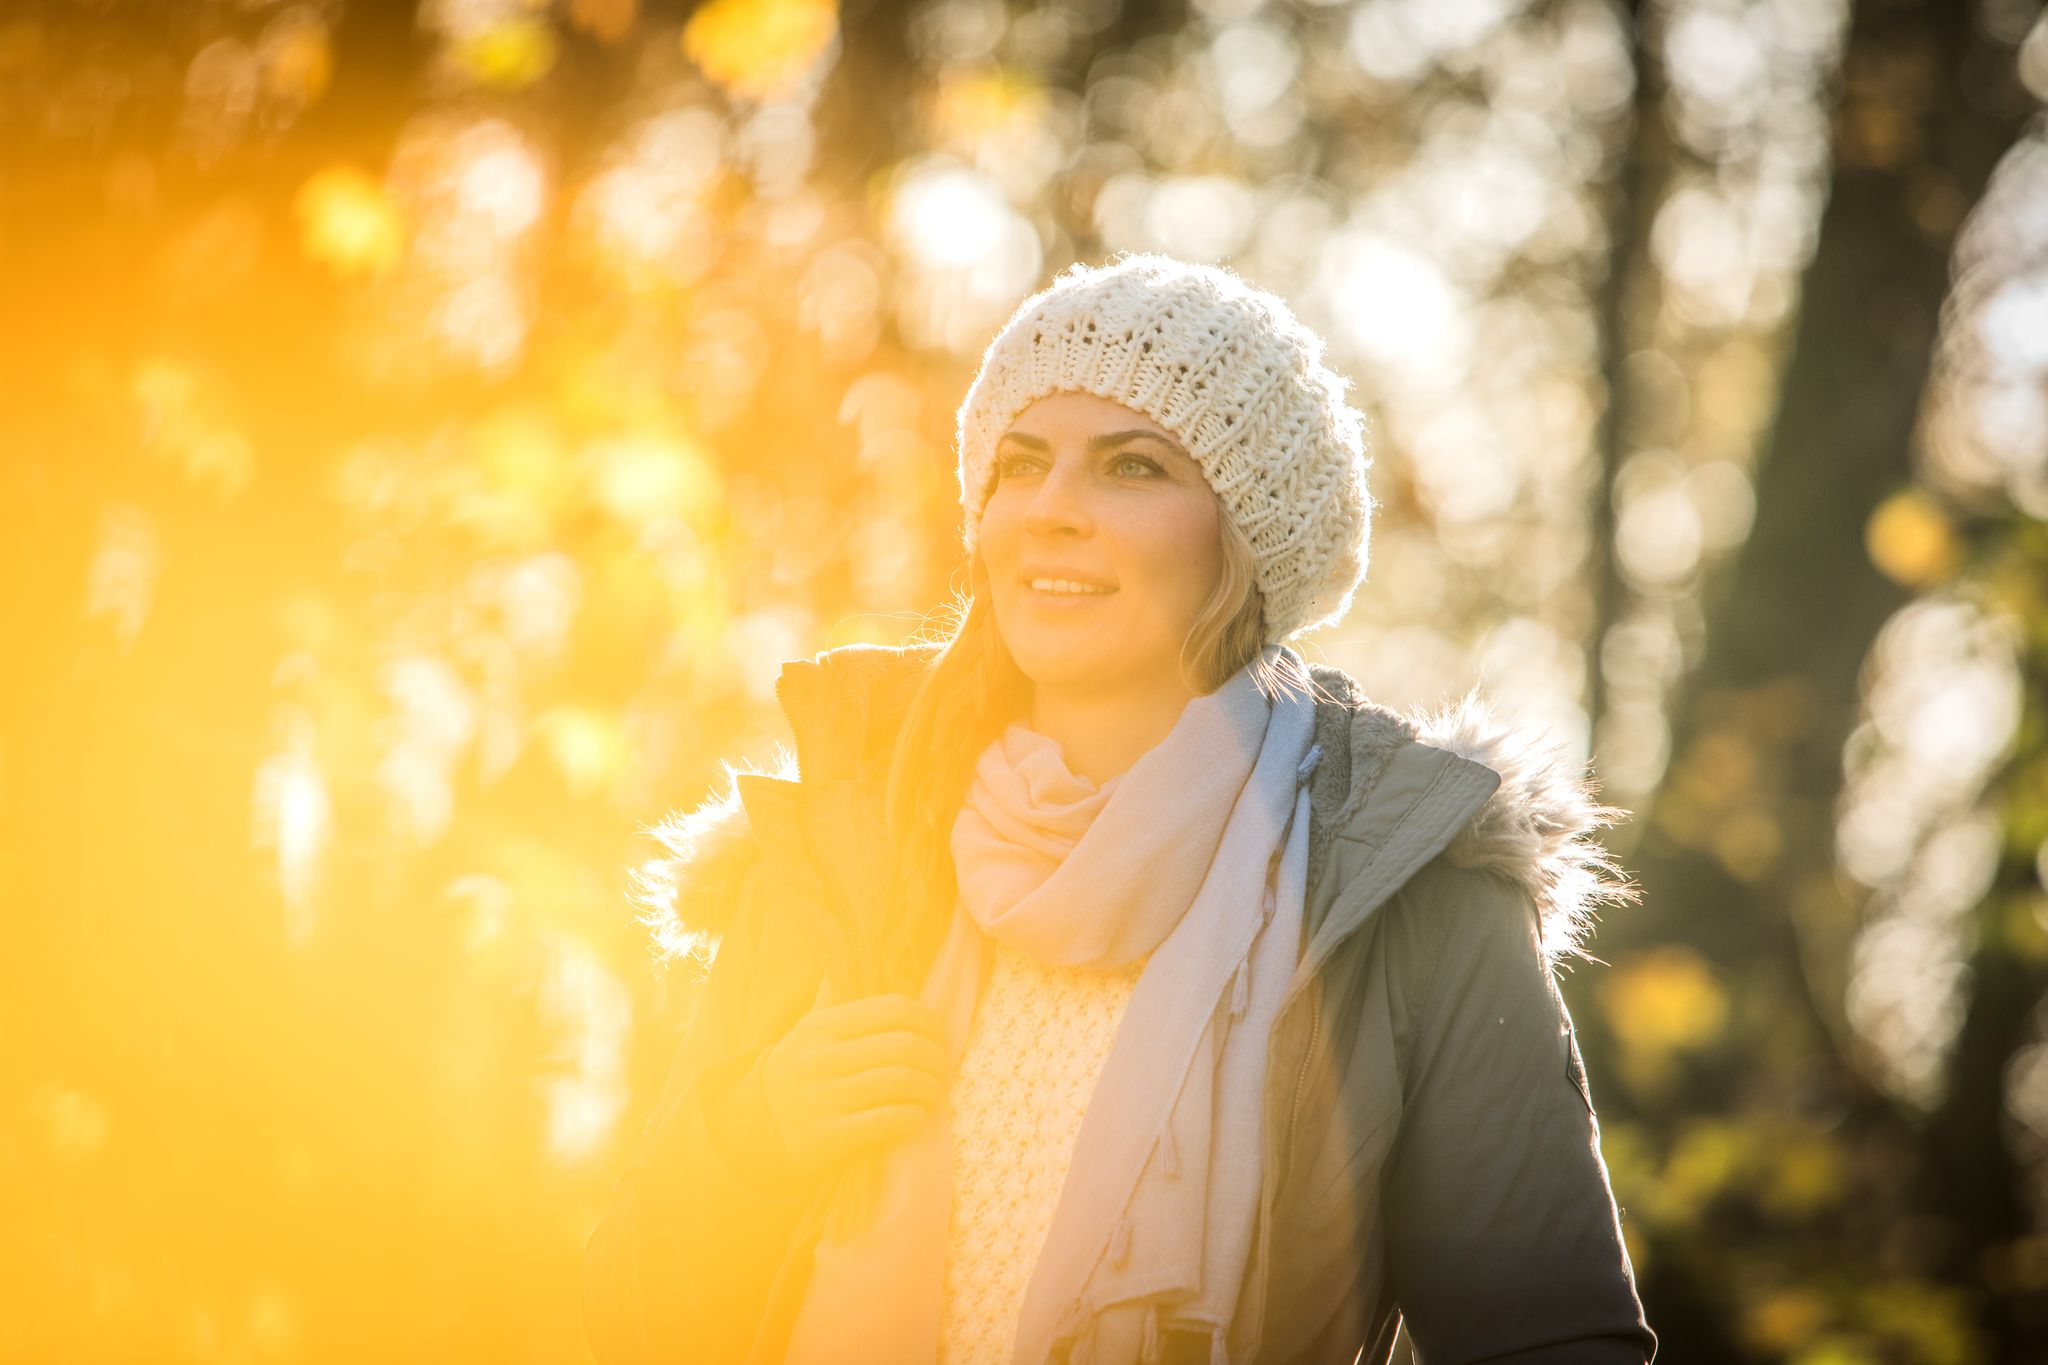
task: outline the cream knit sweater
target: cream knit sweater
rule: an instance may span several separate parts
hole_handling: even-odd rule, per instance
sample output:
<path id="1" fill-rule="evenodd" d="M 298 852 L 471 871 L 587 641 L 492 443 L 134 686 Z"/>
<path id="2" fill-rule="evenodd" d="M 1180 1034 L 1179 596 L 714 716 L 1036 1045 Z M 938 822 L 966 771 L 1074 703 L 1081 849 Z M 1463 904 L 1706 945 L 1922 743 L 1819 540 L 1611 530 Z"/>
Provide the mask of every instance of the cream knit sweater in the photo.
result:
<path id="1" fill-rule="evenodd" d="M 1008 1365 L 1024 1294 L 1054 1213 L 1088 1101 L 1146 958 L 1112 971 L 1044 964 L 992 939 L 992 968 L 981 995 L 950 1096 L 956 1177 L 946 1265 L 940 1365 Z"/>

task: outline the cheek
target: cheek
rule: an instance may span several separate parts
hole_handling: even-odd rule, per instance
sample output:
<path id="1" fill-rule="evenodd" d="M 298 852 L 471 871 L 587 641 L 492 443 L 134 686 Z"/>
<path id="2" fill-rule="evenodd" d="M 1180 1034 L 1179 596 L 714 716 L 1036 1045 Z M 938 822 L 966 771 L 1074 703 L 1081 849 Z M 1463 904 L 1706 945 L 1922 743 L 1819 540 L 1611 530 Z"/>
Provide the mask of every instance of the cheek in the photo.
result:
<path id="1" fill-rule="evenodd" d="M 1010 508 L 1012 500 L 1006 497 L 998 489 L 985 504 L 977 530 L 977 539 L 984 558 L 1006 556 L 1016 544 L 1016 519 Z"/>
<path id="2" fill-rule="evenodd" d="M 1191 609 L 1206 599 L 1222 569 L 1217 510 L 1212 502 L 1190 498 L 1166 504 L 1129 527 L 1127 541 L 1135 564 L 1140 564 L 1155 593 Z"/>

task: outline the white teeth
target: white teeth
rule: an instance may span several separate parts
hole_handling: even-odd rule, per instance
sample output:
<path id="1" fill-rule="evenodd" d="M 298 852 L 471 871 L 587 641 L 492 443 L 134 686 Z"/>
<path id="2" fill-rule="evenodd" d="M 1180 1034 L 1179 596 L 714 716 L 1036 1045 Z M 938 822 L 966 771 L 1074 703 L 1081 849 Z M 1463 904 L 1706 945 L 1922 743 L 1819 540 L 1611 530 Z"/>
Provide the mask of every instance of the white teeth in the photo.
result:
<path id="1" fill-rule="evenodd" d="M 1102 595 L 1107 594 L 1111 589 L 1078 583 L 1067 580 L 1040 579 L 1029 580 L 1029 584 L 1032 588 L 1043 591 L 1066 593 Z"/>

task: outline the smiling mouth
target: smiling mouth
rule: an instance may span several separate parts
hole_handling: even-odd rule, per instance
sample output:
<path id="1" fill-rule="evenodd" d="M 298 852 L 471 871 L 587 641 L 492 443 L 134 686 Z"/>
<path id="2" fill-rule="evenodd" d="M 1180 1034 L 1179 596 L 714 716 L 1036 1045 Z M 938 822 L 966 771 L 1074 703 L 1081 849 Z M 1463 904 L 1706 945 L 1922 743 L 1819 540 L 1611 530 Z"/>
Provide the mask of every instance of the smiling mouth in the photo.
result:
<path id="1" fill-rule="evenodd" d="M 1098 600 L 1114 594 L 1116 589 L 1087 585 L 1061 580 L 1032 580 L 1024 584 L 1031 599 L 1048 604 L 1057 603 L 1078 603 Z"/>

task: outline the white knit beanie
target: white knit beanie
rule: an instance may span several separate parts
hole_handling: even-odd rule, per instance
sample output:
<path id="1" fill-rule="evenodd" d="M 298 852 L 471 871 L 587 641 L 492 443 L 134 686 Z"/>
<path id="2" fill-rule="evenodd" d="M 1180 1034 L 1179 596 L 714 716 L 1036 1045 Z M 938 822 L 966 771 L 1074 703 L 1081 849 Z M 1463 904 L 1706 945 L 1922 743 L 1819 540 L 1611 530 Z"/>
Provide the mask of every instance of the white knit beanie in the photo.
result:
<path id="1" fill-rule="evenodd" d="M 990 345 L 958 413 L 958 473 L 964 513 L 963 540 L 971 556 L 992 482 L 994 444 L 1028 405 L 1053 391 L 1089 392 L 1143 413 L 1176 437 L 1200 466 L 1227 514 L 1252 545 L 1268 643 L 1340 620 L 1365 574 L 1371 510 L 1365 416 L 1344 400 L 1350 382 L 1323 364 L 1324 343 L 1277 296 L 1251 286 L 1230 270 L 1148 252 L 1121 255 L 1102 267 L 1074 263 L 1019 307 Z"/>

